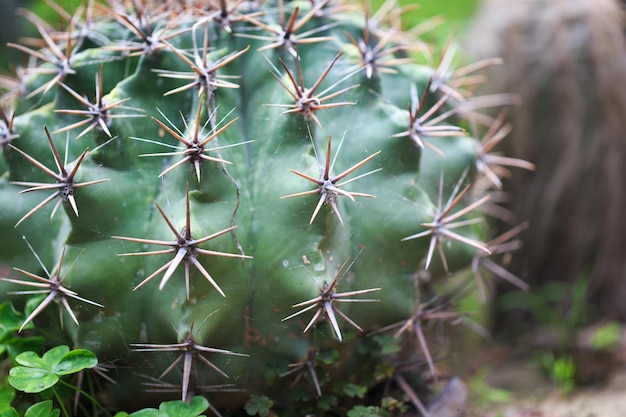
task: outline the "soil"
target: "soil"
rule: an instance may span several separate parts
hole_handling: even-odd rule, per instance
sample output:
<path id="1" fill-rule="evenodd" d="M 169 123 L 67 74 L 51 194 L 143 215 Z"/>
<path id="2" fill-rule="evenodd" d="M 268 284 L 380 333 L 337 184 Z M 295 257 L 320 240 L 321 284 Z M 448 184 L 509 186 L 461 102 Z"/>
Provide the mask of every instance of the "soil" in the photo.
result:
<path id="1" fill-rule="evenodd" d="M 523 355 L 512 355 L 513 347 L 492 346 L 483 351 L 484 361 L 478 360 L 463 379 L 468 386 L 469 393 L 465 417 L 626 417 L 626 348 L 625 342 L 620 347 L 609 354 L 598 356 L 587 355 L 576 360 L 577 366 L 585 372 L 592 368 L 591 373 L 583 375 L 586 379 L 585 384 L 577 384 L 569 390 L 551 380 L 536 358 L 538 351 Z"/>
<path id="2" fill-rule="evenodd" d="M 553 385 L 539 384 L 530 391 L 522 390 L 513 393 L 513 399 L 503 404 L 472 404 L 471 398 L 466 417 L 622 417 L 626 416 L 626 367 L 620 367 L 610 378 L 606 383 L 585 387 L 579 387 L 567 393 Z M 516 378 L 525 373 L 524 369 L 517 369 L 511 367 L 497 372 L 509 373 Z"/>

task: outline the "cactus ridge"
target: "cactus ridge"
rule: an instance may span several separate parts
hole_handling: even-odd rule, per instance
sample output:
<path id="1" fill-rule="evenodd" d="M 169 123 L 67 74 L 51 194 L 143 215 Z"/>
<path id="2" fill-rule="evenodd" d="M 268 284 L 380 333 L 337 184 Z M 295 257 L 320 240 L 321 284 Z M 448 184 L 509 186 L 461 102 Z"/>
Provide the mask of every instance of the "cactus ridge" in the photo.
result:
<path id="1" fill-rule="evenodd" d="M 92 0 L 73 15 L 51 4 L 69 28 L 61 34 L 30 12 L 21 12 L 41 33 L 41 46 L 9 45 L 29 55 L 30 65 L 20 70 L 19 88 L 4 96 L 0 116 L 0 139 L 4 157 L 0 182 L 2 263 L 40 282 L 48 296 L 24 321 L 55 328 L 66 343 L 92 350 L 102 362 L 117 361 L 126 365 L 115 371 L 127 392 L 110 385 L 116 405 L 127 409 L 155 404 L 155 396 L 130 394 L 144 387 L 161 394 L 177 389 L 179 400 L 206 394 L 215 408 L 233 415 L 262 396 L 270 399 L 279 415 L 328 412 L 317 400 L 349 404 L 386 380 L 395 382 L 397 395 L 419 405 L 409 384 L 422 384 L 425 368 L 438 377 L 424 322 L 464 317 L 449 309 L 453 296 L 433 296 L 418 276 L 440 277 L 472 266 L 507 275 L 489 256 L 512 250 L 516 232 L 486 244 L 487 225 L 467 216 L 488 206 L 491 190 L 470 185 L 483 171 L 496 187 L 502 166 L 531 167 L 522 163 L 486 156 L 508 131 L 499 117 L 483 144 L 468 134 L 469 126 L 492 119 L 478 113 L 469 96 L 474 74 L 496 60 L 454 70 L 451 48 L 438 69 L 416 62 L 412 46 L 423 44 L 393 21 L 400 17 L 389 3 L 371 16 L 354 5 L 332 2 L 200 2 Z M 61 326 L 42 311 L 55 298 L 77 326 Z M 21 235 L 32 239 L 38 263 L 22 254 Z M 55 276 L 30 274 L 59 259 Z M 150 362 L 149 371 L 139 379 L 127 368 Z M 67 297 L 103 308 L 69 308 Z M 29 191 L 54 191 L 36 205 Z M 25 281 L 3 277 L 4 292 Z M 510 99 L 498 97 L 482 101 L 488 105 L 509 104 Z M 423 363 L 403 374 L 399 362 Z M 196 363 L 208 366 L 213 372 L 196 369 Z M 64 159 L 57 150 L 64 138 Z M 179 354 L 173 360 L 157 352 Z M 54 215 L 61 206 L 66 216 Z"/>

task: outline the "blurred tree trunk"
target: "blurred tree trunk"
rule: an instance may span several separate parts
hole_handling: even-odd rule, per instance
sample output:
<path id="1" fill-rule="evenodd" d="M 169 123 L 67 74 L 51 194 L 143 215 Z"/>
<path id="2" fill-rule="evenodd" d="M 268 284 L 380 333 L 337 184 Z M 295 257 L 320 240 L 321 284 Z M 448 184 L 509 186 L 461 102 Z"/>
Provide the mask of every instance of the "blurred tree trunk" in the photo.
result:
<path id="1" fill-rule="evenodd" d="M 513 133 L 505 140 L 509 156 L 526 159 L 536 164 L 536 172 L 516 172 L 506 186 L 511 195 L 510 207 L 521 221 L 529 219 L 531 226 L 523 236 L 524 248 L 516 255 L 510 270 L 536 287 L 551 280 L 571 282 L 584 277 L 590 279 L 589 301 L 594 310 L 608 317 L 626 321 L 626 58 L 623 12 L 618 0 L 530 0 L 519 2 L 504 0 L 486 0 L 479 11 L 467 45 L 477 56 L 501 56 L 505 64 L 489 73 L 488 90 L 513 92 L 521 96 L 522 104 L 510 111 Z"/>

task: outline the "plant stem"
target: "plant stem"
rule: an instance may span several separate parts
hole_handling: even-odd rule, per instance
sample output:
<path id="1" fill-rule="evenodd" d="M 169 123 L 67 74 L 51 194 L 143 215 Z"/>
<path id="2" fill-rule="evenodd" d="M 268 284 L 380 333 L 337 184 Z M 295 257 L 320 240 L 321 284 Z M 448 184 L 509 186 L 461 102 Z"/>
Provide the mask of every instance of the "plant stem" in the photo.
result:
<path id="1" fill-rule="evenodd" d="M 64 416 L 66 417 L 70 417 L 70 416 L 65 406 L 56 389 L 53 388 L 53 393 L 61 409 Z M 62 379 L 61 382 L 63 382 Z"/>
<path id="2" fill-rule="evenodd" d="M 105 407 L 104 407 L 99 403 L 97 399 L 88 393 L 81 389 L 65 381 L 61 380 L 60 382 L 71 389 L 72 389 L 77 392 L 84 396 L 90 401 L 98 408 L 104 412 L 108 417 L 112 417 L 112 416 Z"/>

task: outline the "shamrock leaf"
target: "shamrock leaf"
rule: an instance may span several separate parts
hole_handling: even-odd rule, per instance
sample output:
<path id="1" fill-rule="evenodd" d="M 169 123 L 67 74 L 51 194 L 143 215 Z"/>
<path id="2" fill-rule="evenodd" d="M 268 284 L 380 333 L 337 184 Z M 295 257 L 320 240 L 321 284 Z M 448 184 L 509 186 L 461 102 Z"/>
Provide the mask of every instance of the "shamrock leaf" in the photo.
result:
<path id="1" fill-rule="evenodd" d="M 7 385 L 0 385 L 0 410 L 3 410 L 9 408 L 15 397 L 15 390 L 11 387 Z"/>
<path id="2" fill-rule="evenodd" d="M 0 417 L 20 417 L 15 409 L 11 407 L 12 408 L 7 408 L 0 411 Z"/>
<path id="3" fill-rule="evenodd" d="M 165 412 L 168 417 L 197 417 L 201 415 L 201 413 L 207 409 L 209 405 L 208 401 L 203 397 L 194 397 L 190 403 L 179 401 L 171 401 L 162 403 L 159 408 L 161 411 Z"/>
<path id="4" fill-rule="evenodd" d="M 371 406 L 367 406 L 357 405 L 351 410 L 347 413 L 347 417 L 380 417 L 383 415 L 379 407 Z"/>
<path id="5" fill-rule="evenodd" d="M 252 416 L 257 415 L 261 417 L 266 417 L 269 415 L 271 407 L 273 406 L 273 402 L 267 397 L 263 396 L 252 395 L 250 401 L 245 405 L 245 409 L 248 415 Z"/>
<path id="6" fill-rule="evenodd" d="M 189 403 L 181 401 L 174 401 L 164 402 L 160 404 L 159 409 L 148 408 L 137 411 L 131 414 L 121 413 L 116 414 L 115 417 L 205 417 L 201 413 L 210 407 L 208 401 L 203 397 L 197 397 L 193 398 Z"/>
<path id="7" fill-rule="evenodd" d="M 29 393 L 38 393 L 55 385 L 61 376 L 72 374 L 87 368 L 91 368 L 97 365 L 98 361 L 94 353 L 84 349 L 79 349 L 70 351 L 68 346 L 63 345 L 51 349 L 40 358 L 35 352 L 30 351 L 22 353 L 14 359 L 19 365 L 10 370 L 8 381 L 10 385 L 19 390 Z"/>
<path id="8" fill-rule="evenodd" d="M 47 400 L 35 404 L 28 408 L 24 416 L 25 417 L 58 417 L 60 413 L 60 409 L 52 409 L 52 400 Z"/>
<path id="9" fill-rule="evenodd" d="M 18 417 L 18 413 L 14 408 L 10 406 L 13 401 L 15 397 L 15 390 L 11 387 L 7 385 L 2 385 L 0 388 L 0 417 Z"/>

